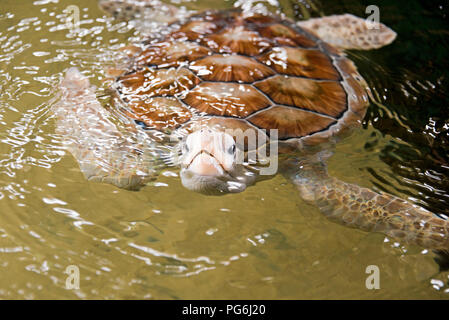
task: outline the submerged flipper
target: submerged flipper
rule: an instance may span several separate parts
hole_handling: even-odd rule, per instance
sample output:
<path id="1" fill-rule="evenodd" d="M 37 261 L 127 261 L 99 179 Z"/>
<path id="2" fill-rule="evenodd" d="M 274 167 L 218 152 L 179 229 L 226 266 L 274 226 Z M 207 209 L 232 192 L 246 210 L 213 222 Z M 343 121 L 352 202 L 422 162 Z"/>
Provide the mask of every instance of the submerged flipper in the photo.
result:
<path id="1" fill-rule="evenodd" d="M 378 193 L 366 188 L 344 182 L 328 176 L 323 163 L 315 163 L 301 162 L 297 164 L 301 171 L 292 177 L 293 183 L 297 186 L 301 196 L 305 201 L 317 205 L 324 215 L 331 220 L 347 226 L 361 229 L 365 231 L 380 232 L 392 238 L 405 243 L 416 244 L 425 248 L 447 251 L 449 250 L 449 221 L 438 217 L 425 209 L 389 194 L 383 193 Z"/>
<path id="2" fill-rule="evenodd" d="M 139 145 L 126 139 L 112 122 L 107 118 L 110 116 L 96 98 L 95 87 L 91 86 L 88 79 L 75 68 L 70 68 L 60 85 L 61 94 L 59 100 L 53 108 L 56 118 L 56 132 L 61 135 L 67 148 L 77 160 L 86 180 L 110 183 L 122 188 L 134 190 L 138 189 L 154 178 L 156 174 L 154 168 L 155 159 L 143 152 Z"/>
<path id="3" fill-rule="evenodd" d="M 342 49 L 352 49 L 365 50 L 376 49 L 387 45 L 394 41 L 396 37 L 396 33 L 382 23 L 374 23 L 350 14 L 334 15 L 321 18 L 315 18 L 298 22 L 299 26 L 308 30 L 315 34 L 326 42 Z"/>

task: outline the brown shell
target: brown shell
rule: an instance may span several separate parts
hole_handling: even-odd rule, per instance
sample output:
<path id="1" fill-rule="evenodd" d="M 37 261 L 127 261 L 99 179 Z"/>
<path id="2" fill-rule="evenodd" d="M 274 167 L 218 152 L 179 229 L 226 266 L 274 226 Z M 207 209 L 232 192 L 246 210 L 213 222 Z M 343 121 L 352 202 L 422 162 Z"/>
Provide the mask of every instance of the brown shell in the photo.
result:
<path id="1" fill-rule="evenodd" d="M 262 130 L 278 129 L 278 139 L 296 146 L 319 144 L 355 125 L 359 124 L 366 111 L 368 100 L 364 81 L 357 72 L 356 67 L 341 52 L 289 21 L 274 15 L 245 14 L 237 10 L 222 11 L 208 11 L 192 17 L 183 24 L 175 23 L 171 25 L 171 33 L 160 39 L 148 39 L 142 49 L 134 51 L 134 64 L 131 71 L 118 77 L 116 83 L 116 88 L 127 109 L 127 113 L 131 118 L 143 122 L 149 128 L 169 132 L 179 128 L 190 130 L 198 123 L 214 124 L 230 129 L 236 128 Z"/>

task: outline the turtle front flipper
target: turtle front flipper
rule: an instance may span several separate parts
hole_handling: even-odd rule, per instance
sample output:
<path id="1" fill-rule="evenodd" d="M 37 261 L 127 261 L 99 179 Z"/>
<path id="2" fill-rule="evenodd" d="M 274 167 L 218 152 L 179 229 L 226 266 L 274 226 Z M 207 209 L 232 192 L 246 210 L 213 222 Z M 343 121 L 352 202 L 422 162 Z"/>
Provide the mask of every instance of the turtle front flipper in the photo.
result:
<path id="1" fill-rule="evenodd" d="M 377 49 L 393 42 L 396 37 L 396 33 L 392 29 L 379 22 L 372 22 L 355 16 L 350 14 L 335 15 L 319 18 L 315 18 L 298 22 L 299 26 L 308 30 L 315 34 L 326 42 L 336 47 L 343 49 L 353 49 L 364 50 Z"/>
<path id="2" fill-rule="evenodd" d="M 325 164 L 318 162 L 299 161 L 299 171 L 291 175 L 293 183 L 297 186 L 301 196 L 305 201 L 316 205 L 327 218 L 333 221 L 347 226 L 361 229 L 365 231 L 380 232 L 392 238 L 405 243 L 416 244 L 425 248 L 447 251 L 449 250 L 449 221 L 439 217 L 425 209 L 389 194 L 375 192 L 367 188 L 344 182 L 327 175 Z"/>
<path id="3" fill-rule="evenodd" d="M 104 182 L 113 184 L 121 188 L 136 190 L 143 186 L 155 177 L 156 173 L 154 169 L 156 160 L 142 150 L 139 145 L 126 139 L 112 122 L 108 119 L 110 115 L 102 106 L 96 98 L 95 87 L 90 85 L 89 80 L 75 68 L 70 68 L 66 73 L 65 77 L 60 85 L 60 98 L 53 108 L 56 119 L 56 132 L 62 136 L 64 144 L 77 160 L 81 170 L 88 181 Z"/>
<path id="4" fill-rule="evenodd" d="M 126 21 L 135 20 L 139 20 L 142 22 L 146 20 L 151 22 L 168 23 L 175 21 L 180 13 L 177 7 L 167 4 L 157 0 L 99 0 L 99 5 L 101 9 L 107 12 L 117 19 Z"/>

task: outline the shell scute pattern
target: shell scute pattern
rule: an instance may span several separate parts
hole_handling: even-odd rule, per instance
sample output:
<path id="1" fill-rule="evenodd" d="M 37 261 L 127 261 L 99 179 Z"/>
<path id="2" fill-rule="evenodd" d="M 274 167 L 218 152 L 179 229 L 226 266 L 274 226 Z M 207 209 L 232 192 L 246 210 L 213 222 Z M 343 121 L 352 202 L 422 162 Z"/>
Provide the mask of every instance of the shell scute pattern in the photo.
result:
<path id="1" fill-rule="evenodd" d="M 258 92 L 253 86 L 245 84 L 240 84 L 224 82 L 203 82 L 194 89 L 189 92 L 184 100 L 186 103 L 199 111 L 207 114 L 223 116 L 231 116 L 240 118 L 244 118 L 254 112 L 270 106 L 270 101 L 263 95 Z"/>
<path id="2" fill-rule="evenodd" d="M 161 96 L 171 96 L 191 89 L 201 82 L 192 72 L 185 68 L 180 68 L 176 69 L 172 68 L 168 69 L 158 69 L 146 68 L 139 71 L 119 77 L 118 81 L 123 89 L 122 92 L 124 95 L 133 96 L 137 95 L 141 96 L 144 95 L 148 97 Z"/>
<path id="3" fill-rule="evenodd" d="M 309 38 L 296 32 L 291 28 L 281 23 L 276 23 L 271 25 L 258 28 L 259 33 L 263 36 L 268 38 L 274 41 L 276 45 L 281 46 L 293 46 L 291 47 L 299 46 L 305 48 L 312 48 L 317 46 L 316 42 Z"/>
<path id="4" fill-rule="evenodd" d="M 258 60 L 271 67 L 278 73 L 293 76 L 330 80 L 340 80 L 340 76 L 337 70 L 333 66 L 329 58 L 319 50 L 309 50 L 293 47 L 275 47 L 273 50 L 259 57 Z"/>
<path id="5" fill-rule="evenodd" d="M 274 75 L 276 72 L 266 65 L 248 57 L 237 55 L 222 55 L 214 54 L 214 55 L 203 58 L 194 62 L 190 65 L 190 69 L 195 70 L 202 79 L 209 81 L 235 82 L 244 83 L 252 83 L 270 76 Z"/>
<path id="6" fill-rule="evenodd" d="M 138 98 L 130 100 L 128 104 L 130 111 L 127 112 L 127 115 L 134 119 L 138 119 L 146 124 L 146 126 L 162 131 L 165 131 L 191 120 L 192 114 L 190 110 L 183 105 L 176 99 L 172 97 L 156 97 L 143 100 Z"/>
<path id="7" fill-rule="evenodd" d="M 367 98 L 355 66 L 335 49 L 329 51 L 330 46 L 298 27 L 294 23 L 275 16 L 255 14 L 248 15 L 236 10 L 218 12 L 207 12 L 191 17 L 185 22 L 172 24 L 173 31 L 165 38 L 147 41 L 148 45 L 134 56 L 134 70 L 117 78 L 116 87 L 124 103 L 133 102 L 128 105 L 130 116 L 145 123 L 148 127 L 160 130 L 171 130 L 181 127 L 190 129 L 191 118 L 209 118 L 226 127 L 232 127 L 236 119 L 246 127 L 254 129 L 278 129 L 279 140 L 300 139 L 311 144 L 320 143 L 362 119 L 367 106 Z M 169 98 L 169 116 L 162 111 L 161 101 L 153 98 Z M 178 109 L 170 108 L 176 100 Z"/>

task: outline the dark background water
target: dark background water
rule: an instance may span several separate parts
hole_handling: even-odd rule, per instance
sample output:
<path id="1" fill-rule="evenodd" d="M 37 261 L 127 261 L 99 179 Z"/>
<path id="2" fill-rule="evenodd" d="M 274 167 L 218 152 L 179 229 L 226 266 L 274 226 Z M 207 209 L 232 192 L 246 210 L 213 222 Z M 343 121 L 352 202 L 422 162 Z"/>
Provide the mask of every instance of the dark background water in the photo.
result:
<path id="1" fill-rule="evenodd" d="M 368 169 L 375 179 L 372 180 L 380 189 L 393 193 L 404 193 L 419 199 L 421 204 L 431 211 L 449 216 L 449 35 L 449 6 L 447 1 L 377 1 L 334 0 L 315 3 L 317 10 L 312 10 L 312 15 L 318 16 L 321 10 L 324 15 L 350 13 L 363 17 L 369 16 L 365 12 L 366 6 L 375 5 L 379 7 L 380 21 L 397 32 L 398 37 L 392 44 L 379 50 L 349 53 L 350 58 L 354 60 L 373 91 L 375 101 L 371 104 L 364 122 L 365 128 L 370 124 L 384 136 L 392 136 L 391 141 L 381 149 L 381 159 L 393 169 L 397 182 L 395 186 L 387 181 L 378 171 Z M 298 18 L 303 17 L 297 1 L 290 1 L 289 4 Z M 374 133 L 372 138 L 365 146 L 366 150 L 375 147 L 379 138 Z"/>

